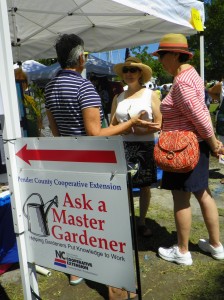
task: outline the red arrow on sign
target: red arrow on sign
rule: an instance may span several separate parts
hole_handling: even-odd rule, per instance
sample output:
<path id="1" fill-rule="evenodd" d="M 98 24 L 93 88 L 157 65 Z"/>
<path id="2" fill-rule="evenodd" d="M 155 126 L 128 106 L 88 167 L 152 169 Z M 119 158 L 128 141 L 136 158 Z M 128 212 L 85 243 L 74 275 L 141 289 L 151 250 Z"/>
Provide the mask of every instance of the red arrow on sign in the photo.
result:
<path id="1" fill-rule="evenodd" d="M 72 162 L 95 163 L 117 163 L 115 152 L 110 150 L 53 150 L 27 149 L 27 143 L 23 148 L 16 153 L 16 155 L 30 165 L 30 160 L 41 161 L 47 161 L 68 162 Z"/>

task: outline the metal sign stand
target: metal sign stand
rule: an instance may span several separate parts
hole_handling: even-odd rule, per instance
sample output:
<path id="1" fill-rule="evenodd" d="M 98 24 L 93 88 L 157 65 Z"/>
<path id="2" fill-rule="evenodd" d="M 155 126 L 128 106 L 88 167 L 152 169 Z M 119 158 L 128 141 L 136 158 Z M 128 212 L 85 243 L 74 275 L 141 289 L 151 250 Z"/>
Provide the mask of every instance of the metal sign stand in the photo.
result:
<path id="1" fill-rule="evenodd" d="M 134 206 L 134 202 L 132 188 L 132 183 L 131 174 L 132 173 L 128 172 L 128 187 L 130 204 L 131 212 L 131 223 L 133 243 L 133 246 L 135 254 L 136 275 L 137 283 L 137 289 L 138 299 L 141 300 L 142 300 L 141 280 L 140 275 L 140 268 L 138 252 L 137 234 L 136 231 L 136 223 Z M 130 292 L 128 296 L 129 298 L 127 299 L 130 299 Z"/>

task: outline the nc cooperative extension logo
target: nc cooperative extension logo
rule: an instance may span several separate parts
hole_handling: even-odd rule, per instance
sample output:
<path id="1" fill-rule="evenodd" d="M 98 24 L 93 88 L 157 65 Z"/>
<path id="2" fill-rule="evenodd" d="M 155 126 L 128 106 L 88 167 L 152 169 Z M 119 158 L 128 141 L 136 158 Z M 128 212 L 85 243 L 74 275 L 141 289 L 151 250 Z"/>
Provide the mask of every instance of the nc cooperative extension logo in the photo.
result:
<path id="1" fill-rule="evenodd" d="M 65 252 L 61 251 L 59 251 L 55 250 L 55 254 L 56 256 L 54 261 L 54 265 L 65 268 L 67 267 L 66 262 Z"/>
<path id="2" fill-rule="evenodd" d="M 65 268 L 67 268 L 67 266 L 77 268 L 84 270 L 89 270 L 89 268 L 92 268 L 92 263 L 87 262 L 83 261 L 82 260 L 67 256 L 66 258 L 66 253 L 63 251 L 59 251 L 55 250 L 55 254 L 54 265 Z"/>

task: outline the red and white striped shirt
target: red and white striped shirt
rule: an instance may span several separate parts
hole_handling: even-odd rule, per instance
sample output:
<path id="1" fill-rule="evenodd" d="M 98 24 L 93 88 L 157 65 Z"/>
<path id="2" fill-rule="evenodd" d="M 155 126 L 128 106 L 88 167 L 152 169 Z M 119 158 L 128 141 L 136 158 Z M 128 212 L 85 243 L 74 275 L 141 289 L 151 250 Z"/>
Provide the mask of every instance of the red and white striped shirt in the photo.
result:
<path id="1" fill-rule="evenodd" d="M 210 115 L 205 103 L 204 88 L 204 84 L 202 79 L 193 67 L 192 67 L 183 71 L 175 77 L 174 82 L 170 91 L 166 97 L 163 100 L 161 104 L 161 110 L 163 118 L 163 125 L 162 127 L 163 131 L 188 130 L 195 132 L 199 140 L 200 141 L 210 137 L 214 134 L 213 127 L 210 121 Z"/>

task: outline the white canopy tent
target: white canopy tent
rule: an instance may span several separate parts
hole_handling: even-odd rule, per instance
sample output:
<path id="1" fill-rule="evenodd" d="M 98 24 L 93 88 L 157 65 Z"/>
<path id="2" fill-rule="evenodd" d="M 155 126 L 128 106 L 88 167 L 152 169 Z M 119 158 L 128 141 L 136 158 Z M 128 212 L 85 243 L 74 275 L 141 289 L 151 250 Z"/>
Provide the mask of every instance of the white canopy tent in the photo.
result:
<path id="1" fill-rule="evenodd" d="M 14 227 L 18 237 L 17 242 L 19 251 L 20 265 L 24 290 L 24 299 L 34 299 L 29 288 L 31 284 L 34 291 L 38 292 L 38 286 L 35 278 L 29 271 L 27 263 L 27 253 L 24 235 L 24 224 L 22 218 L 22 211 L 18 181 L 15 171 L 16 167 L 15 150 L 13 141 L 21 137 L 16 90 L 14 82 L 13 61 L 55 57 L 55 53 L 53 45 L 57 35 L 65 33 L 74 33 L 82 37 L 85 42 L 86 51 L 97 52 L 158 42 L 162 35 L 169 32 L 176 32 L 188 35 L 196 33 L 190 23 L 192 7 L 199 11 L 204 23 L 204 8 L 203 3 L 195 0 L 171 0 L 167 1 L 159 0 L 66 0 L 40 0 L 36 1 L 22 0 L 0 0 L 0 92 L 2 96 L 5 121 L 3 136 L 7 142 L 5 146 L 7 161 L 7 167 L 9 183 L 12 194 Z"/>
<path id="2" fill-rule="evenodd" d="M 11 40 L 13 52 L 13 57 L 15 61 L 20 60 L 55 57 L 54 43 L 57 36 L 64 33 L 73 33 L 78 35 L 84 40 L 86 51 L 93 52 L 97 52 L 123 48 L 158 42 L 162 35 L 169 32 L 175 32 L 182 33 L 186 35 L 195 34 L 196 32 L 190 23 L 191 17 L 191 9 L 194 8 L 199 11 L 204 22 L 204 7 L 202 2 L 194 0 L 171 0 L 167 1 L 159 0 L 78 0 L 47 0 L 30 1 L 28 0 L 7 0 Z"/>

